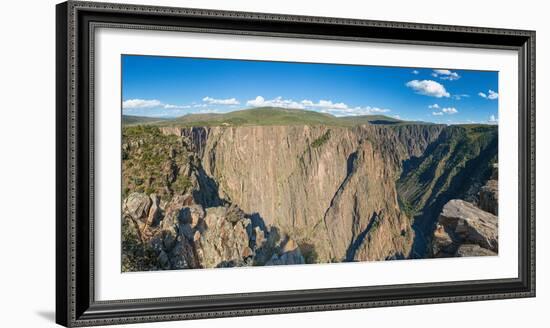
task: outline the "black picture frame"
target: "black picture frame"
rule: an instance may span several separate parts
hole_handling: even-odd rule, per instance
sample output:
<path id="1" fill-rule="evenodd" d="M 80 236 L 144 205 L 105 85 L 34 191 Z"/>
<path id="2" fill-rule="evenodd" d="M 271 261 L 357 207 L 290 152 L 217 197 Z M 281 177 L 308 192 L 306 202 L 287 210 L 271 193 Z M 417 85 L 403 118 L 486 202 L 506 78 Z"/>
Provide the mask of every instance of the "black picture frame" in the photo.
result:
<path id="1" fill-rule="evenodd" d="M 189 319 L 330 310 L 528 297 L 535 297 L 535 32 L 531 31 L 333 18 L 161 7 L 119 4 L 69 1 L 57 5 L 56 40 L 56 266 L 56 322 L 65 326 L 84 326 Z M 94 297 L 94 242 L 93 183 L 94 121 L 93 98 L 89 88 L 93 85 L 93 45 L 94 29 L 100 26 L 118 26 L 122 28 L 187 30 L 272 37 L 287 37 L 376 42 L 515 50 L 519 56 L 519 196 L 519 278 L 415 284 L 269 292 L 239 294 L 108 301 L 96 301 Z"/>

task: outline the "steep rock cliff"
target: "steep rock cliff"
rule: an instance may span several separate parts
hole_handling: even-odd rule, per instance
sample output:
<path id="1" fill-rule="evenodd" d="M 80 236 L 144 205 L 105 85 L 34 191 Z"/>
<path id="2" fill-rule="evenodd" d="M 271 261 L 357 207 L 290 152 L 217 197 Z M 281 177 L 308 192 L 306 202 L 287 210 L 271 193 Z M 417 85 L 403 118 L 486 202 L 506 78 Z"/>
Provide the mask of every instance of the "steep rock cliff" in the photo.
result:
<path id="1" fill-rule="evenodd" d="M 487 126 L 449 126 L 417 123 L 348 125 L 291 125 L 144 126 L 125 127 L 123 131 L 123 271 L 338 262 L 412 258 L 429 256 L 432 237 L 437 238 L 436 222 L 444 205 L 451 199 L 463 199 L 476 204 L 494 200 L 477 193 L 490 177 L 492 164 L 496 162 L 497 128 Z M 474 245 L 467 244 L 455 252 L 460 255 L 483 254 Z M 435 241 L 447 244 L 446 235 Z"/>
<path id="2" fill-rule="evenodd" d="M 162 128 L 162 133 L 187 137 L 201 158 L 205 173 L 217 181 L 220 198 L 239 205 L 245 212 L 257 215 L 268 225 L 277 227 L 297 240 L 300 246 L 312 245 L 318 262 L 376 260 L 408 257 L 414 235 L 411 229 L 410 219 L 400 208 L 395 181 L 400 175 L 402 162 L 413 156 L 421 156 L 429 145 L 437 139 L 444 126 L 414 124 L 395 126 L 364 125 L 355 127 L 299 126 L 246 126 L 242 127 Z"/>

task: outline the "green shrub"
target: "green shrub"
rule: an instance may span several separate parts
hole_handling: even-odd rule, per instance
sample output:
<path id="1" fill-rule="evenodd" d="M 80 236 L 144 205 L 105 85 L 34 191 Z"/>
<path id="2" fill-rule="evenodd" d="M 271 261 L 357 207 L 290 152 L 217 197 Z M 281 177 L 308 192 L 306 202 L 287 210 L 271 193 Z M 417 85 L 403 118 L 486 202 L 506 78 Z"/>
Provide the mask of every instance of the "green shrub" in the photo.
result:
<path id="1" fill-rule="evenodd" d="M 313 148 L 317 148 L 321 146 L 325 143 L 330 139 L 330 130 L 327 130 L 322 136 L 316 139 L 311 143 L 311 147 Z"/>
<path id="2" fill-rule="evenodd" d="M 122 272 L 145 271 L 153 270 L 157 268 L 157 258 L 158 254 L 150 244 L 141 242 L 137 233 L 137 229 L 130 220 L 123 219 L 122 228 Z"/>

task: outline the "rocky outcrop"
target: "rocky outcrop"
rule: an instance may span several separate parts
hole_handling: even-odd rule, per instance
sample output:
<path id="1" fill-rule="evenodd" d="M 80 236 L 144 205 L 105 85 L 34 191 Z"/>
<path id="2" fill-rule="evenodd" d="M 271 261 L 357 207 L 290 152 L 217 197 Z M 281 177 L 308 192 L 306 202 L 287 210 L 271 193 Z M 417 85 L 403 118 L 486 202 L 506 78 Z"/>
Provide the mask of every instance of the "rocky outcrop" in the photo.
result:
<path id="1" fill-rule="evenodd" d="M 227 267 L 251 265 L 254 253 L 250 246 L 251 221 L 243 216 L 238 210 L 232 209 L 225 207 L 213 207 L 207 209 L 206 216 L 204 222 L 204 232 L 193 236 L 202 266 L 207 268 L 216 267 Z"/>
<path id="2" fill-rule="evenodd" d="M 138 220 L 144 221 L 148 214 L 153 200 L 146 195 L 141 193 L 135 192 L 131 194 L 126 199 L 123 204 L 123 211 L 133 219 Z"/>
<path id="3" fill-rule="evenodd" d="M 474 256 L 493 255 L 498 253 L 498 221 L 496 216 L 480 209 L 471 203 L 461 200 L 450 200 L 444 207 L 439 217 L 438 224 L 432 241 L 433 253 L 435 257 L 456 256 Z"/>
<path id="4" fill-rule="evenodd" d="M 479 196 L 479 207 L 485 211 L 489 212 L 495 215 L 498 215 L 498 180 L 490 180 L 480 189 Z"/>
<path id="5" fill-rule="evenodd" d="M 123 215 L 125 219 L 123 223 L 124 230 L 130 230 L 136 227 L 126 238 L 139 237 L 139 244 L 131 244 L 124 250 L 126 271 L 165 270 L 200 268 L 229 267 L 259 265 L 277 265 L 304 264 L 305 260 L 296 242 L 286 235 L 282 238 L 276 228 L 269 228 L 256 222 L 235 205 L 231 205 L 203 208 L 191 195 L 176 195 L 162 207 L 158 204 L 158 198 L 153 194 L 149 196 L 132 192 L 124 202 Z M 142 261 L 145 256 L 143 250 L 147 250 L 148 261 Z M 142 259 L 128 259 L 131 254 Z"/>

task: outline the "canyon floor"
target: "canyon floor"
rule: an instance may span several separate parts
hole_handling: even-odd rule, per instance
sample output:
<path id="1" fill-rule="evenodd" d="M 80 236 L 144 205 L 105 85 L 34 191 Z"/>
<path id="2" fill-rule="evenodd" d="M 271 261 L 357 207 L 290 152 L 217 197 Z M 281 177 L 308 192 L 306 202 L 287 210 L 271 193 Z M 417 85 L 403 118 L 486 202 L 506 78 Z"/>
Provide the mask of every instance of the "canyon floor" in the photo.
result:
<path id="1" fill-rule="evenodd" d="M 498 127 L 493 125 L 443 125 L 420 122 L 407 122 L 384 116 L 338 117 L 310 111 L 272 108 L 256 108 L 223 114 L 198 114 L 169 119 L 123 116 L 122 149 L 122 271 L 137 271 L 392 260 L 437 257 L 488 256 L 498 254 Z"/>

